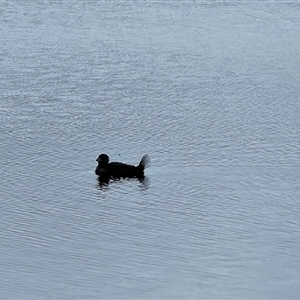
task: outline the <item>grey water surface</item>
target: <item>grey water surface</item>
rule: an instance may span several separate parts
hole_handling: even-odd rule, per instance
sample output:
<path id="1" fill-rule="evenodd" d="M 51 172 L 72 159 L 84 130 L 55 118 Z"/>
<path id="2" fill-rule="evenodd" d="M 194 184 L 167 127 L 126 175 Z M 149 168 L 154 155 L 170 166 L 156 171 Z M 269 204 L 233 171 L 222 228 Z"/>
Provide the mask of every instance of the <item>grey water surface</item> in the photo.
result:
<path id="1" fill-rule="evenodd" d="M 300 293 L 300 74 L 300 3 L 272 1 L 2 1 L 0 5 L 0 147 L 1 151 L 0 196 L 0 299 L 300 299 Z M 115 182 L 106 187 L 100 187 L 94 172 L 97 156 L 103 152 L 109 154 L 112 160 L 135 164 L 148 152 L 152 165 L 146 170 L 147 180 L 142 183 L 132 179 Z"/>

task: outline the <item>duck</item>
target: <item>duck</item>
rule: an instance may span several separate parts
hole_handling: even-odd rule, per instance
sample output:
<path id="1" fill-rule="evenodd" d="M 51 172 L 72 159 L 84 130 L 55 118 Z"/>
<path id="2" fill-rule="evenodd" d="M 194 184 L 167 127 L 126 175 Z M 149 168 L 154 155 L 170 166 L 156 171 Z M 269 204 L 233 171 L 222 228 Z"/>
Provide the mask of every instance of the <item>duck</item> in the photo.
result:
<path id="1" fill-rule="evenodd" d="M 98 175 L 98 180 L 104 183 L 108 183 L 110 179 L 115 179 L 113 180 L 124 178 L 136 178 L 142 181 L 145 177 L 144 173 L 144 169 L 149 166 L 150 162 L 149 156 L 147 154 L 143 156 L 138 165 L 136 166 L 124 163 L 118 162 L 109 162 L 109 156 L 103 153 L 98 156 L 96 160 L 98 164 L 95 170 L 95 174 Z"/>

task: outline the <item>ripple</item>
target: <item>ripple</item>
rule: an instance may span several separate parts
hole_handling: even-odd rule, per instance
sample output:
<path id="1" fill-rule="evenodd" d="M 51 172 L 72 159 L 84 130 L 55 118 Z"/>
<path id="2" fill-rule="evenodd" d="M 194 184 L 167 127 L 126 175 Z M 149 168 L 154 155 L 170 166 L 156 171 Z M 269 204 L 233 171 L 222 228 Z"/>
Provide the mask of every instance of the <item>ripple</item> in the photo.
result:
<path id="1" fill-rule="evenodd" d="M 298 75 L 299 6 L 294 4 L 234 3 L 175 3 L 160 2 L 148 4 L 90 2 L 34 3 L 25 1 L 5 3 L 2 10 L 1 87 L 3 102 L 0 106 L 2 159 L 1 164 L 0 274 L 3 298 L 41 298 L 48 294 L 55 298 L 63 299 L 104 298 L 194 298 L 250 298 L 295 298 L 299 293 L 298 253 L 300 236 L 299 225 L 299 126 Z M 147 181 L 121 180 L 100 188 L 94 173 L 96 156 L 101 152 L 107 152 L 112 159 L 137 164 L 142 155 L 149 153 L 152 165 L 146 169 Z"/>

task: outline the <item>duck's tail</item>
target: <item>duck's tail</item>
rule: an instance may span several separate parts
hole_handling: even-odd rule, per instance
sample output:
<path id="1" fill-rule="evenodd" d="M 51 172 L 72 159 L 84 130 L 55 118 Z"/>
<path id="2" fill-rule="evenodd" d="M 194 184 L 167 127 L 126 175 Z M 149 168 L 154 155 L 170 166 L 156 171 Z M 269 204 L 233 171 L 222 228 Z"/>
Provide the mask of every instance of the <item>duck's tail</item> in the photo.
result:
<path id="1" fill-rule="evenodd" d="M 147 154 L 143 156 L 138 166 L 140 168 L 144 170 L 146 168 L 150 165 L 150 159 L 148 155 L 149 154 Z"/>
<path id="2" fill-rule="evenodd" d="M 150 159 L 148 155 L 147 154 L 143 156 L 139 164 L 136 168 L 137 172 L 137 177 L 140 178 L 144 178 L 144 169 L 148 167 L 150 164 Z"/>

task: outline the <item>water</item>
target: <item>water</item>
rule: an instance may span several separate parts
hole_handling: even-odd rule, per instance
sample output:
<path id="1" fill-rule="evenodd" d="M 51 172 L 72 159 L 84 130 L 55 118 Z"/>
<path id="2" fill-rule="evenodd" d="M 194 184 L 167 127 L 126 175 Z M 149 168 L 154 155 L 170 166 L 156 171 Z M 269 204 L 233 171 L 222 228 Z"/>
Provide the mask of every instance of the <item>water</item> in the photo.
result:
<path id="1" fill-rule="evenodd" d="M 0 287 L 1 299 L 213 299 L 228 298 L 251 299 L 298 299 L 300 294 L 299 161 L 300 106 L 299 95 L 300 61 L 300 6 L 298 2 L 160 1 L 131 2 L 76 1 L 1 1 L 0 104 L 1 181 L 0 196 Z M 116 182 L 101 190 L 94 175 L 95 159 L 103 151 L 114 160 L 137 164 L 144 153 L 150 154 L 151 167 L 146 170 L 147 180 L 144 184 L 131 180 Z"/>

